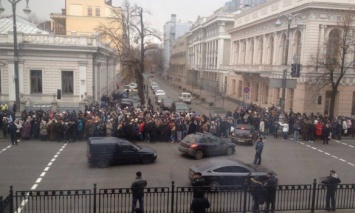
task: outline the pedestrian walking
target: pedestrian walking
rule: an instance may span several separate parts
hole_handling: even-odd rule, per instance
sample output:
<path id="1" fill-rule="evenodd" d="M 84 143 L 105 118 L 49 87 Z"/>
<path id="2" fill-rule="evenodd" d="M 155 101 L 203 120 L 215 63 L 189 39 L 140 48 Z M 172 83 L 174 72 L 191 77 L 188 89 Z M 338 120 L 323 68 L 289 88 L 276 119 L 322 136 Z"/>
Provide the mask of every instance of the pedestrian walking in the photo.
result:
<path id="1" fill-rule="evenodd" d="M 320 178 L 320 183 L 325 185 L 327 189 L 326 194 L 326 211 L 335 211 L 336 209 L 336 205 L 335 196 L 338 184 L 342 182 L 336 173 L 335 170 L 330 170 L 330 172 L 329 176 L 324 177 Z"/>
<path id="2" fill-rule="evenodd" d="M 269 213 L 269 211 L 272 213 L 275 211 L 275 201 L 276 195 L 277 179 L 272 172 L 268 172 L 267 174 L 268 178 L 265 183 L 264 186 L 266 191 L 265 196 L 265 200 L 266 204 L 264 212 L 267 213 Z"/>
<path id="3" fill-rule="evenodd" d="M 137 199 L 139 203 L 139 207 L 144 213 L 144 189 L 147 185 L 147 181 L 146 180 L 142 178 L 142 174 L 139 170 L 137 173 L 136 171 L 136 178 L 133 182 L 131 186 L 132 196 L 132 213 L 134 213 L 136 209 Z"/>
<path id="4" fill-rule="evenodd" d="M 192 202 L 190 206 L 190 210 L 194 213 L 204 213 L 206 212 L 206 208 L 210 208 L 210 204 L 209 200 L 205 197 L 204 198 L 204 194 L 202 190 L 197 190 L 196 195 L 196 197 L 193 197 Z"/>
<path id="5" fill-rule="evenodd" d="M 17 127 L 14 123 L 13 121 L 9 124 L 8 129 L 8 130 L 10 137 L 12 146 L 13 145 L 17 145 L 18 143 L 17 144 L 16 133 Z"/>
<path id="6" fill-rule="evenodd" d="M 254 164 L 259 165 L 261 164 L 261 155 L 263 150 L 264 144 L 262 140 L 262 137 L 259 137 L 259 141 L 256 144 L 255 149 L 256 151 L 254 160 Z"/>

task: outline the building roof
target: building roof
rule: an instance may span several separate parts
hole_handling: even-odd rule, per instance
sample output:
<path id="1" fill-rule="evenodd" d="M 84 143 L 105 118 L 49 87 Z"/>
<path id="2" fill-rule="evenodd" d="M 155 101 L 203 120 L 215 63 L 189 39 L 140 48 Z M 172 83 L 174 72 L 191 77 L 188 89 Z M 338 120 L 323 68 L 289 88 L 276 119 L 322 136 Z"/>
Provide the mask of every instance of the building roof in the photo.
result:
<path id="1" fill-rule="evenodd" d="M 26 34 L 48 34 L 48 32 L 42 30 L 36 27 L 37 26 L 31 23 L 26 23 L 22 21 L 19 21 L 17 20 L 17 32 L 22 32 Z M 9 31 L 13 32 L 13 24 L 12 17 L 7 17 L 9 18 L 4 18 L 0 19 L 0 34 L 8 34 Z M 18 20 L 18 17 L 16 17 L 17 18 Z"/>

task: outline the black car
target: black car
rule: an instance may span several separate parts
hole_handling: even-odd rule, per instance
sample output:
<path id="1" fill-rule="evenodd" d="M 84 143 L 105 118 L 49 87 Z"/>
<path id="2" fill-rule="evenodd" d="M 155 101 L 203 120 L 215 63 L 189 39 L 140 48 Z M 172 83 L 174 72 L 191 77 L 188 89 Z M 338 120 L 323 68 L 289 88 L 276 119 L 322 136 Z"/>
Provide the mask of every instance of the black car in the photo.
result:
<path id="1" fill-rule="evenodd" d="M 155 150 L 151 148 L 147 147 L 141 147 L 137 145 L 131 143 L 125 139 L 114 137 L 90 137 L 87 143 L 87 158 L 89 163 L 97 166 L 103 168 L 107 167 L 111 164 L 120 163 L 138 163 L 149 164 L 154 162 L 157 158 L 157 154 Z"/>
<path id="2" fill-rule="evenodd" d="M 173 102 L 170 98 L 163 98 L 161 101 L 161 108 L 164 110 L 171 110 L 171 106 Z"/>
<path id="3" fill-rule="evenodd" d="M 196 172 L 201 172 L 203 178 L 205 179 L 206 185 L 214 188 L 218 187 L 222 185 L 243 185 L 246 181 L 250 181 L 250 177 L 258 177 L 262 181 L 267 180 L 267 173 L 272 172 L 277 178 L 277 174 L 273 171 L 263 166 L 257 165 L 248 164 L 236 159 L 211 159 L 206 161 L 190 167 L 189 176 L 190 181 L 192 182 L 193 176 Z"/>
<path id="4" fill-rule="evenodd" d="M 181 153 L 188 155 L 193 156 L 197 159 L 201 159 L 205 156 L 225 154 L 226 155 L 232 155 L 235 151 L 235 144 L 232 143 L 224 140 L 224 139 L 217 137 L 209 133 L 197 133 L 193 134 L 190 134 L 185 137 L 180 143 L 179 148 L 178 148 Z"/>
<path id="5" fill-rule="evenodd" d="M 257 140 L 258 136 L 258 131 L 255 130 L 253 126 L 246 124 L 238 124 L 234 126 L 234 129 L 232 129 L 231 140 L 234 143 L 242 143 L 250 145 L 253 145 L 256 140 Z"/>

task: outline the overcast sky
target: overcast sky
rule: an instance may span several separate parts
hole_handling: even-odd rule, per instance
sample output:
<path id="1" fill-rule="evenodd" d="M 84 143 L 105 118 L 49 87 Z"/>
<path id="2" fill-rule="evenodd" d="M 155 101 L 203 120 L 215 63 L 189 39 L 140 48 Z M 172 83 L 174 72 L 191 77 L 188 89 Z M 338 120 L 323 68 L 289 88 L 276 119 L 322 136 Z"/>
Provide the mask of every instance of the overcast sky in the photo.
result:
<path id="1" fill-rule="evenodd" d="M 146 22 L 156 29 L 161 32 L 163 31 L 163 26 L 166 22 L 170 20 L 171 14 L 176 14 L 177 20 L 181 19 L 183 22 L 190 20 L 195 22 L 198 16 L 202 16 L 202 17 L 211 15 L 214 11 L 223 6 L 228 0 L 130 0 L 131 4 L 135 3 L 151 13 L 151 15 L 146 14 Z M 61 9 L 65 7 L 65 0 L 29 0 L 29 6 L 33 13 L 35 13 L 38 17 L 50 20 L 49 19 L 49 13 L 60 13 Z M 4 14 L 7 15 L 11 14 L 11 6 L 8 0 L 0 0 L 5 10 Z M 22 11 L 25 7 L 26 3 L 26 0 L 23 0 L 17 4 L 17 14 L 25 17 Z M 124 0 L 113 0 L 113 6 L 121 6 L 123 1 Z"/>

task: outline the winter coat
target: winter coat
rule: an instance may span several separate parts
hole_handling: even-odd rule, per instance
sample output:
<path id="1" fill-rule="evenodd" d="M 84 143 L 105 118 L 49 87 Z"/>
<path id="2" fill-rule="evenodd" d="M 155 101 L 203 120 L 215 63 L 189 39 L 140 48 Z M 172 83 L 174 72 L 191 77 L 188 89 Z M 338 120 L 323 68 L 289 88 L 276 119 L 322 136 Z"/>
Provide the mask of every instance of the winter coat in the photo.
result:
<path id="1" fill-rule="evenodd" d="M 48 134 L 48 128 L 46 123 L 45 122 L 41 122 L 40 127 L 40 135 L 44 135 L 44 136 Z"/>
<path id="2" fill-rule="evenodd" d="M 23 126 L 22 131 L 22 137 L 25 138 L 30 138 L 31 134 L 31 126 L 30 122 L 26 121 Z"/>

